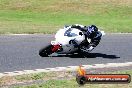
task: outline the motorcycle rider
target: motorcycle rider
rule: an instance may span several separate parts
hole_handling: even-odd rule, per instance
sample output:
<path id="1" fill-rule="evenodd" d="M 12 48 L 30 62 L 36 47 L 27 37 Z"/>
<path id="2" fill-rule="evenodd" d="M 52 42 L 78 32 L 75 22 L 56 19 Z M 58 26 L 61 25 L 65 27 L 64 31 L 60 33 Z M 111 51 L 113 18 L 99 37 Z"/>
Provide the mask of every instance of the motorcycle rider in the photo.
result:
<path id="1" fill-rule="evenodd" d="M 101 39 L 102 35 L 103 34 L 99 31 L 98 30 L 98 29 L 95 25 L 85 26 L 78 24 L 71 25 L 71 28 L 75 28 L 81 30 L 85 35 L 85 40 L 83 44 L 86 44 L 79 49 L 84 52 L 88 52 L 88 53 L 92 51 L 99 43 Z M 74 40 L 73 42 L 72 40 L 73 44 L 75 44 L 76 47 L 77 45 L 77 44 Z M 91 40 L 90 44 L 87 39 L 91 39 Z"/>

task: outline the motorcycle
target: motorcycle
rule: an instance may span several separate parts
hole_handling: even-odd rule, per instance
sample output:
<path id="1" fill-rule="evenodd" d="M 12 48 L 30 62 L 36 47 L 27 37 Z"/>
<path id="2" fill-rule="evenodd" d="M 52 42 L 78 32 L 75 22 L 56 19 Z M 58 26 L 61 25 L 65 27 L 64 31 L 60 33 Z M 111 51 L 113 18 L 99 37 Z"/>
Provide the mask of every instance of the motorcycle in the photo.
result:
<path id="1" fill-rule="evenodd" d="M 52 54 L 52 53 L 63 54 L 72 54 L 76 53 L 80 54 L 78 53 L 84 53 L 80 51 L 80 48 L 86 43 L 82 43 L 85 39 L 85 34 L 81 31 L 80 30 L 75 28 L 71 28 L 70 26 L 66 27 L 66 26 L 62 29 L 58 30 L 56 34 L 55 35 L 55 40 L 50 42 L 52 43 L 50 44 L 44 48 L 39 51 L 39 55 L 42 57 L 46 57 Z M 75 47 L 75 43 L 73 43 L 76 42 L 76 44 L 80 45 L 78 46 L 80 47 Z M 102 31 L 99 31 L 103 34 L 102 35 L 106 34 Z M 89 44 L 91 42 L 89 38 L 88 40 Z M 74 39 L 74 42 L 73 41 Z"/>

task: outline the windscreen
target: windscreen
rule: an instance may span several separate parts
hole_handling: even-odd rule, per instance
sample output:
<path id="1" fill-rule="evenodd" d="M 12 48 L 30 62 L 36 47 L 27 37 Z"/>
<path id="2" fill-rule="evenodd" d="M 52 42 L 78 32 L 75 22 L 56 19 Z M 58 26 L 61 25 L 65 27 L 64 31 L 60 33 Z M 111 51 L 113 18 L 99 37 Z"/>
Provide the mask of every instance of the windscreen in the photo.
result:
<path id="1" fill-rule="evenodd" d="M 78 36 L 78 34 L 74 31 L 72 31 L 74 30 L 70 28 L 67 30 L 66 31 L 64 34 L 64 36 L 73 37 Z"/>

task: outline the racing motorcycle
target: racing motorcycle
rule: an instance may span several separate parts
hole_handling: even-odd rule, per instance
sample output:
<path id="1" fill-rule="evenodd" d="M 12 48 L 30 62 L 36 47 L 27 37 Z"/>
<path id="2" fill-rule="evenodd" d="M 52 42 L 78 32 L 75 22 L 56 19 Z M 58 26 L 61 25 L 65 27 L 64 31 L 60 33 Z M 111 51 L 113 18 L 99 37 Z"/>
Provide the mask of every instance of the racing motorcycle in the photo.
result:
<path id="1" fill-rule="evenodd" d="M 39 55 L 42 57 L 46 57 L 52 54 L 52 53 L 63 54 L 72 54 L 76 53 L 80 54 L 79 53 L 83 54 L 84 53 L 80 51 L 80 49 L 83 45 L 83 43 L 82 43 L 85 39 L 85 34 L 81 31 L 80 30 L 75 28 L 71 28 L 70 26 L 68 27 L 65 26 L 63 29 L 58 30 L 56 34 L 55 35 L 55 40 L 50 42 L 52 43 L 48 45 L 44 48 L 39 51 Z M 79 45 L 79 47 L 75 47 L 75 43 L 74 45 L 73 40 Z M 102 34 L 103 35 L 105 34 L 104 31 L 100 31 Z M 90 39 L 88 39 L 89 44 L 90 43 Z"/>

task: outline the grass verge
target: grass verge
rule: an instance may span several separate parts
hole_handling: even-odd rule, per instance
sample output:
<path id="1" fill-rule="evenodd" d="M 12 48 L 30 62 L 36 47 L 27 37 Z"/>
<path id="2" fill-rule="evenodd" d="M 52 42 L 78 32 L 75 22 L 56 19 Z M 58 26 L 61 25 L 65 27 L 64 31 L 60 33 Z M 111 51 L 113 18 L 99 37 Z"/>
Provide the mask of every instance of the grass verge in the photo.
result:
<path id="1" fill-rule="evenodd" d="M 0 85 L 10 85 L 24 82 L 28 83 L 29 81 L 29 83 L 34 81 L 37 80 L 43 80 L 45 81 L 38 84 L 35 84 L 27 86 L 15 86 L 12 88 L 53 88 L 51 87 L 58 88 L 77 88 L 80 86 L 76 83 L 75 76 L 75 72 L 70 72 L 70 71 L 68 72 L 56 72 L 42 73 L 38 73 L 26 75 L 15 76 L 11 77 L 6 77 L 0 78 Z M 128 84 L 87 84 L 83 86 L 80 87 L 82 88 L 119 88 L 117 87 L 124 88 L 131 88 L 132 86 L 132 82 Z M 130 74 L 132 77 L 132 70 L 125 70 L 121 71 L 107 72 L 106 73 L 106 74 L 110 73 L 111 74 Z"/>
<path id="2" fill-rule="evenodd" d="M 64 25 L 68 25 L 77 23 L 85 25 L 89 25 L 94 24 L 106 32 L 126 32 L 131 33 L 132 31 L 132 4 L 132 0 L 125 0 L 127 1 L 121 0 L 60 0 L 62 1 L 56 0 L 0 0 L 0 33 L 2 34 L 15 33 L 31 33 L 29 34 L 38 33 L 55 33 L 58 29 L 63 27 Z"/>
<path id="3" fill-rule="evenodd" d="M 63 72 L 59 71 L 61 72 L 46 72 L 48 73 L 44 72 L 38 73 L 27 74 L 15 76 L 5 76 L 0 78 L 0 88 L 1 86 L 10 85 L 8 86 L 15 84 L 24 83 L 28 83 L 38 80 L 44 80 L 45 81 L 53 79 L 68 78 L 69 78 L 73 77 L 72 72 L 68 71 L 67 72 Z"/>
<path id="4" fill-rule="evenodd" d="M 17 87 L 14 88 L 131 88 L 132 87 L 132 83 L 128 84 L 87 84 L 83 86 L 80 86 L 77 84 L 75 79 L 67 80 L 63 79 L 65 80 L 50 80 L 45 83 L 38 85 L 25 86 Z"/>

